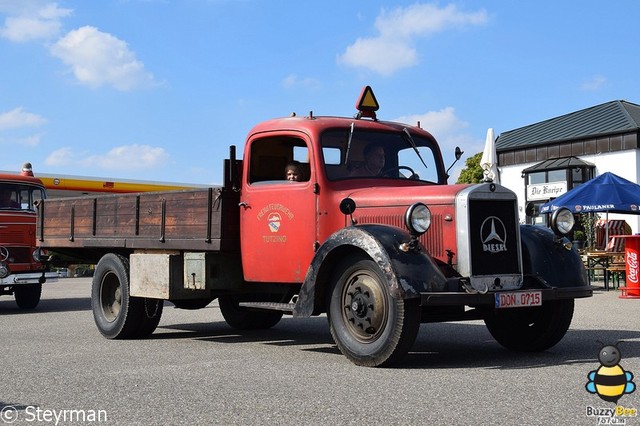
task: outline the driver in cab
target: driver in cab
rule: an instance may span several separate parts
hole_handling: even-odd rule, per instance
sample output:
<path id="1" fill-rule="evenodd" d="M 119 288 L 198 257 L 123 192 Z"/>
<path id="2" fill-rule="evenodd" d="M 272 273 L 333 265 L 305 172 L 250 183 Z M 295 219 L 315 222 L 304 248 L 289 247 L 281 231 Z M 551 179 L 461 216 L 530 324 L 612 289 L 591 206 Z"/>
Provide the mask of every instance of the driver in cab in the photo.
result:
<path id="1" fill-rule="evenodd" d="M 385 152 L 382 145 L 372 143 L 366 146 L 363 151 L 364 163 L 350 173 L 350 177 L 369 176 L 379 176 L 385 165 Z"/>
<path id="2" fill-rule="evenodd" d="M 8 190 L 0 189 L 0 208 L 19 208 L 21 207 L 20 203 L 17 202 L 12 199 L 11 192 Z"/>

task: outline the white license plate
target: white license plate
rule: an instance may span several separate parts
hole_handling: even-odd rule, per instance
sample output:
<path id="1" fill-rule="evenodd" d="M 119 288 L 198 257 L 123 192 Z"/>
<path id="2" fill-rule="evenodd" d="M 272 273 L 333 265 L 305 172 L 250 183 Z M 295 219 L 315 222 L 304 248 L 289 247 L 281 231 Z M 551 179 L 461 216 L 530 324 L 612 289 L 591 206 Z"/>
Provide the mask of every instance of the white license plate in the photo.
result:
<path id="1" fill-rule="evenodd" d="M 495 293 L 495 307 L 498 308 L 526 307 L 535 306 L 542 306 L 542 291 L 525 291 L 523 292 Z"/>

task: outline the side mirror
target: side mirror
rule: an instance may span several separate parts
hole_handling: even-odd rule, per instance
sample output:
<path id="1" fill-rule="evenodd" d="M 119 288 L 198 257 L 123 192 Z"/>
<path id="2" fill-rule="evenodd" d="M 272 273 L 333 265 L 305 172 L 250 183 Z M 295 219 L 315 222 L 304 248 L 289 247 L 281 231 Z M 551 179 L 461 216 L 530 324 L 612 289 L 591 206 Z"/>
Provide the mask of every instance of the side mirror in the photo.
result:
<path id="1" fill-rule="evenodd" d="M 465 152 L 461 150 L 459 146 L 458 145 L 455 149 L 455 161 L 449 167 L 446 171 L 446 175 L 447 179 L 449 176 L 449 172 L 450 170 L 457 161 L 461 158 L 464 153 Z"/>
<path id="2" fill-rule="evenodd" d="M 455 149 L 455 157 L 457 162 L 461 157 L 464 152 L 464 151 L 461 150 L 459 146 L 458 145 Z"/>

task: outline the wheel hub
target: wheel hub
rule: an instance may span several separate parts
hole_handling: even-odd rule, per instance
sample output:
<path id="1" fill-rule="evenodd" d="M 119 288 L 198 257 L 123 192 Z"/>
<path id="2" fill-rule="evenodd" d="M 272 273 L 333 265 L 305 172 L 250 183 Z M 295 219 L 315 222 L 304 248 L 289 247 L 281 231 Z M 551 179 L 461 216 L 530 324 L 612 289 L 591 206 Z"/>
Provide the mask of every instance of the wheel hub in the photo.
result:
<path id="1" fill-rule="evenodd" d="M 115 321 L 120 313 L 122 302 L 122 289 L 120 283 L 114 274 L 107 274 L 102 280 L 100 293 L 101 305 L 104 317 L 107 322 L 111 322 Z"/>
<path id="2" fill-rule="evenodd" d="M 359 294 L 353 298 L 351 305 L 351 309 L 355 316 L 359 318 L 363 318 L 367 315 L 368 308 L 364 299 L 363 295 Z"/>
<path id="3" fill-rule="evenodd" d="M 343 316 L 348 329 L 353 336 L 359 340 L 365 342 L 369 342 L 376 339 L 382 331 L 386 318 L 388 309 L 382 287 L 382 283 L 367 271 L 356 271 L 350 278 L 344 289 L 342 298 L 343 304 Z"/>

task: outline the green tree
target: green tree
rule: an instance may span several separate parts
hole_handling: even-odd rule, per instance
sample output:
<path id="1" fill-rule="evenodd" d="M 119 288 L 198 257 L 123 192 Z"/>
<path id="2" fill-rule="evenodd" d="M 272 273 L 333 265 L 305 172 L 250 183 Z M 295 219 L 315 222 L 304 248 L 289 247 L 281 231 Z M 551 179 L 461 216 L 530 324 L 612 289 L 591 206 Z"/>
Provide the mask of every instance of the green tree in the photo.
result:
<path id="1" fill-rule="evenodd" d="M 483 181 L 484 177 L 483 170 L 480 165 L 481 158 L 483 153 L 481 152 L 466 159 L 465 164 L 465 168 L 462 169 L 459 177 L 456 183 L 479 183 Z"/>

